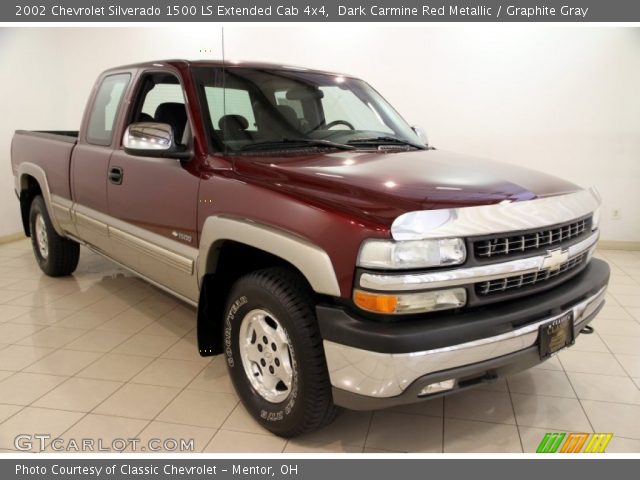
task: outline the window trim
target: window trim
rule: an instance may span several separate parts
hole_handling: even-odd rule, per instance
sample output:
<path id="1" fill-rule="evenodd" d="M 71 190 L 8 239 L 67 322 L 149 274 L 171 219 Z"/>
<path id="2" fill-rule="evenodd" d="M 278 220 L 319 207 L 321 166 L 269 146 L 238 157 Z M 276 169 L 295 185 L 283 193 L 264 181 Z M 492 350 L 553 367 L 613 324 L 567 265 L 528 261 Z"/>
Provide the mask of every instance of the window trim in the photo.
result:
<path id="1" fill-rule="evenodd" d="M 112 146 L 115 132 L 118 126 L 121 110 L 131 82 L 132 76 L 131 72 L 115 72 L 115 73 L 104 76 L 101 80 L 94 95 L 91 107 L 88 113 L 85 136 L 85 140 L 87 144 L 99 146 Z M 96 110 L 97 100 L 103 86 L 108 79 L 119 76 L 127 78 L 115 112 L 113 122 L 111 126 L 110 135 L 108 139 L 100 139 L 92 138 L 91 133 L 91 121 Z"/>

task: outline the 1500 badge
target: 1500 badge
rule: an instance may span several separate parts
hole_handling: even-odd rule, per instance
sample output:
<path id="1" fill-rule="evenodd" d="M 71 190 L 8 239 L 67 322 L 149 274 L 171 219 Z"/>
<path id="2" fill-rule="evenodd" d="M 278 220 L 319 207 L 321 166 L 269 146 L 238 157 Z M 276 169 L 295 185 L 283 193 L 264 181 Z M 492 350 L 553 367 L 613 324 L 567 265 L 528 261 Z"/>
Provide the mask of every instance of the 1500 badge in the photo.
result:
<path id="1" fill-rule="evenodd" d="M 193 238 L 191 235 L 181 232 L 175 231 L 175 230 L 171 232 L 171 235 L 179 240 L 191 243 Z"/>

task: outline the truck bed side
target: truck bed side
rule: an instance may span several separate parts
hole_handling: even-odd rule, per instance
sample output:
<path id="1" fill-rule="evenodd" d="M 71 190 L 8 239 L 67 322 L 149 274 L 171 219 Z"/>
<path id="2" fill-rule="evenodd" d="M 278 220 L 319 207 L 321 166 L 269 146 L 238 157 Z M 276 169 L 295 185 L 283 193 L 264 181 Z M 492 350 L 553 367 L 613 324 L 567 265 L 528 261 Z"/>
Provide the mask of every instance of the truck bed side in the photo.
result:
<path id="1" fill-rule="evenodd" d="M 14 135 L 11 148 L 11 159 L 13 172 L 16 176 L 21 170 L 21 165 L 27 163 L 32 164 L 44 170 L 50 193 L 71 200 L 70 185 L 70 163 L 72 151 L 78 140 L 78 131 L 29 131 L 17 130 Z"/>

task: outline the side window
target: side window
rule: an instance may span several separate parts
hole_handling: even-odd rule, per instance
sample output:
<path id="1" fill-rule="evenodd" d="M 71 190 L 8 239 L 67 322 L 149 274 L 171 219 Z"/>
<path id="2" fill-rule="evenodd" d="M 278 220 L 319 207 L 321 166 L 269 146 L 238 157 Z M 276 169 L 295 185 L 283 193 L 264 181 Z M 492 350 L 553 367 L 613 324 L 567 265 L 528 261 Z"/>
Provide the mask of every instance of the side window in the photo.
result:
<path id="1" fill-rule="evenodd" d="M 247 120 L 249 125 L 248 130 L 255 130 L 255 117 L 249 93 L 247 90 L 205 86 L 205 94 L 210 114 L 213 127 L 217 130 L 220 119 L 225 115 L 239 115 L 243 117 Z"/>
<path id="2" fill-rule="evenodd" d="M 166 103 L 176 103 L 185 104 L 182 86 L 179 84 L 160 83 L 155 85 L 146 95 L 141 112 L 152 117 L 155 116 L 159 105 Z"/>
<path id="3" fill-rule="evenodd" d="M 99 88 L 93 105 L 93 109 L 90 115 L 87 132 L 87 139 L 89 143 L 93 144 L 106 146 L 111 144 L 113 133 L 113 129 L 118 113 L 123 96 L 130 79 L 130 74 L 119 74 L 106 77 L 102 82 Z"/>

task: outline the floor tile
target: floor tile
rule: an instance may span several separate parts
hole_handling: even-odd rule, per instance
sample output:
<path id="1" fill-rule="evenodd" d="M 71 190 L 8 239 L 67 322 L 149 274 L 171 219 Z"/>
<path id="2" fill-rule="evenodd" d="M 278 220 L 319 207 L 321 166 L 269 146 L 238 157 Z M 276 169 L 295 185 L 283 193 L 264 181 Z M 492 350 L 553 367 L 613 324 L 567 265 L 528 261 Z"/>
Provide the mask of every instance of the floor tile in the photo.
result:
<path id="1" fill-rule="evenodd" d="M 610 350 L 615 354 L 640 354 L 640 337 L 619 335 L 602 334 L 601 337 Z"/>
<path id="2" fill-rule="evenodd" d="M 557 355 L 552 357 L 533 367 L 534 370 L 540 369 L 545 370 L 553 370 L 564 371 L 563 367 Z"/>
<path id="3" fill-rule="evenodd" d="M 242 432 L 219 430 L 203 451 L 210 453 L 278 453 L 282 452 L 287 442 L 286 440 L 273 435 L 258 434 Z"/>
<path id="4" fill-rule="evenodd" d="M 443 417 L 444 407 L 444 397 L 440 397 L 419 402 L 420 403 L 413 403 L 394 407 L 388 410 L 394 412 L 421 415 L 425 415 L 439 417 Z"/>
<path id="5" fill-rule="evenodd" d="M 23 405 L 28 405 L 44 395 L 56 387 L 68 378 L 64 376 L 60 376 L 37 374 L 31 373 L 19 372 L 14 375 L 0 382 L 0 403 Z"/>
<path id="6" fill-rule="evenodd" d="M 153 421 L 145 428 L 139 436 L 142 445 L 147 451 L 176 453 L 183 452 L 187 453 L 196 452 L 202 452 L 217 431 L 216 429 L 175 424 Z M 182 445 L 183 439 L 185 443 Z"/>
<path id="7" fill-rule="evenodd" d="M 164 359 L 156 359 L 131 380 L 136 383 L 175 387 L 184 387 L 194 379 L 204 367 L 200 362 L 192 362 L 180 360 Z"/>
<path id="8" fill-rule="evenodd" d="M 154 335 L 158 335 L 174 337 L 181 337 L 193 330 L 196 326 L 196 313 L 194 308 L 179 306 L 177 308 L 169 312 L 162 317 L 158 318 L 154 322 L 143 329 L 141 333 Z"/>
<path id="9" fill-rule="evenodd" d="M 95 409 L 94 413 L 151 420 L 167 406 L 171 401 L 181 390 L 176 388 L 136 384 L 128 383 L 107 399 Z"/>
<path id="10" fill-rule="evenodd" d="M 53 351 L 51 348 L 27 346 L 12 345 L 0 350 L 0 367 L 4 370 L 20 370 L 32 364 Z"/>
<path id="11" fill-rule="evenodd" d="M 516 394 L 514 393 L 512 397 L 517 422 L 519 426 L 527 426 L 572 431 L 591 431 L 591 427 L 588 420 L 583 411 L 578 400 L 566 398 Z"/>
<path id="12" fill-rule="evenodd" d="M 614 435 L 610 442 L 606 448 L 605 453 L 640 453 L 640 440 L 636 439 L 630 439 L 619 437 L 614 434 Z"/>
<path id="13" fill-rule="evenodd" d="M 619 377 L 598 375 L 582 373 L 568 373 L 569 377 L 574 388 L 577 394 L 580 399 L 606 401 L 604 402 L 625 403 L 640 405 L 640 391 L 632 380 L 627 377 Z"/>
<path id="14" fill-rule="evenodd" d="M 206 366 L 193 380 L 187 387 L 191 389 L 204 390 L 212 392 L 227 393 L 231 393 L 235 394 L 235 390 L 233 386 L 230 378 L 227 372 L 227 367 L 222 356 L 214 358 L 211 363 Z"/>
<path id="15" fill-rule="evenodd" d="M 561 371 L 541 370 L 529 370 L 508 378 L 508 382 L 510 391 L 515 393 L 535 395 L 544 395 L 575 398 L 576 396 L 571 384 L 565 372 Z"/>
<path id="16" fill-rule="evenodd" d="M 640 406 L 588 400 L 582 400 L 582 404 L 595 431 L 600 432 L 612 432 L 614 435 L 633 439 L 640 439 Z"/>
<path id="17" fill-rule="evenodd" d="M 105 448 L 120 448 L 121 442 L 114 442 L 114 439 L 124 439 L 137 438 L 137 435 L 148 425 L 149 421 L 144 420 L 92 414 L 87 414 L 71 428 L 65 432 L 62 438 L 68 441 L 68 439 L 88 438 L 93 439 L 96 443 L 100 440 Z M 131 445 L 124 445 L 127 447 Z"/>
<path id="18" fill-rule="evenodd" d="M 128 381 L 153 361 L 152 357 L 137 356 L 108 353 L 76 374 L 79 377 L 119 381 Z"/>
<path id="19" fill-rule="evenodd" d="M 89 330 L 93 329 L 101 325 L 110 319 L 112 315 L 104 313 L 93 312 L 89 312 L 85 310 L 82 310 L 77 312 L 73 311 L 73 313 L 65 318 L 61 319 L 56 325 L 61 327 L 74 328 Z"/>
<path id="20" fill-rule="evenodd" d="M 32 335 L 43 327 L 38 325 L 20 324 L 6 322 L 1 324 L 0 325 L 0 339 L 2 339 L 3 343 L 12 344 L 28 336 Z"/>
<path id="21" fill-rule="evenodd" d="M 495 453 L 521 453 L 522 449 L 518 432 L 518 428 L 514 425 L 509 425 L 445 418 L 444 423 L 444 453 L 465 453 L 472 452 Z"/>
<path id="22" fill-rule="evenodd" d="M 515 424 L 515 419 L 509 393 L 484 391 L 472 389 L 464 392 L 446 397 L 444 401 L 444 416 L 451 418 L 465 419 L 507 424 Z"/>
<path id="23" fill-rule="evenodd" d="M 43 358 L 26 369 L 27 372 L 40 373 L 45 373 L 57 375 L 74 375 L 101 356 L 101 354 L 93 352 L 85 352 L 60 349 Z"/>
<path id="24" fill-rule="evenodd" d="M 15 372 L 0 370 L 0 381 L 1 381 L 15 374 Z"/>
<path id="25" fill-rule="evenodd" d="M 26 407 L 0 425 L 0 448 L 6 448 L 13 449 L 16 436 L 24 434 L 29 435 L 45 433 L 55 438 L 79 420 L 84 414 L 76 412 L 62 411 L 30 407 Z M 33 451 L 40 451 L 38 440 L 33 439 Z M 95 430 L 88 436 L 95 435 Z"/>
<path id="26" fill-rule="evenodd" d="M 23 407 L 19 405 L 10 405 L 0 404 L 0 423 L 4 422 L 7 419 L 22 409 Z"/>
<path id="27" fill-rule="evenodd" d="M 373 414 L 371 412 L 351 411 L 341 411 L 334 422 L 317 431 L 305 434 L 290 440 L 286 448 L 286 452 L 305 452 L 313 450 L 327 452 L 346 452 L 361 451 L 364 445 Z"/>
<path id="28" fill-rule="evenodd" d="M 621 306 L 628 307 L 640 307 L 640 295 L 636 294 L 629 295 L 627 294 L 613 294 L 614 297 L 618 302 Z"/>
<path id="29" fill-rule="evenodd" d="M 66 381 L 55 388 L 35 402 L 33 406 L 39 407 L 82 412 L 88 412 L 92 410 L 113 393 L 117 389 L 122 385 L 122 383 L 109 381 L 77 378 L 71 378 Z"/>
<path id="30" fill-rule="evenodd" d="M 198 352 L 197 340 L 190 338 L 181 338 L 167 350 L 162 353 L 161 357 L 174 359 L 187 360 L 207 364 L 212 361 L 212 357 L 201 357 Z"/>
<path id="31" fill-rule="evenodd" d="M 389 449 L 396 451 L 413 452 L 442 452 L 443 446 L 443 419 L 419 415 L 411 415 L 388 412 L 374 412 L 366 442 L 366 447 Z"/>
<path id="32" fill-rule="evenodd" d="M 559 357 L 564 369 L 568 372 L 576 372 L 600 374 L 605 375 L 626 376 L 626 374 L 612 353 L 585 352 L 568 350 L 560 353 Z"/>
<path id="33" fill-rule="evenodd" d="M 4 323 L 4 322 L 18 318 L 28 313 L 31 309 L 28 307 L 16 306 L 4 305 L 0 305 L 0 323 Z"/>
<path id="34" fill-rule="evenodd" d="M 22 345 L 29 345 L 45 347 L 59 348 L 67 344 L 86 332 L 80 329 L 67 328 L 63 328 L 55 326 L 49 326 L 51 327 L 46 327 L 31 335 L 15 343 Z"/>
<path id="35" fill-rule="evenodd" d="M 116 316 L 104 323 L 98 326 L 96 330 L 101 330 L 115 332 L 132 335 L 138 332 L 153 321 L 152 320 L 144 317 L 134 316 L 128 316 L 121 314 Z"/>
<path id="36" fill-rule="evenodd" d="M 633 318 L 625 308 L 617 305 L 605 304 L 601 311 L 599 312 L 594 321 L 597 325 L 602 320 L 610 319 L 615 320 L 632 320 Z"/>
<path id="37" fill-rule="evenodd" d="M 283 452 L 287 454 L 322 453 L 362 453 L 363 448 L 356 446 L 343 444 L 338 441 L 325 445 L 318 446 L 316 445 L 308 445 L 301 443 L 298 439 L 294 439 L 288 441 Z M 396 454 L 399 452 L 394 452 L 392 453 Z"/>
<path id="38" fill-rule="evenodd" d="M 158 356 L 176 342 L 177 338 L 151 335 L 136 334 L 120 345 L 113 350 L 113 353 L 120 353 L 136 355 L 153 356 Z"/>
<path id="39" fill-rule="evenodd" d="M 97 330 L 91 330 L 89 331 L 83 331 L 83 334 L 65 346 L 65 349 L 104 353 L 109 352 L 129 338 L 130 334 L 117 332 Z"/>
<path id="40" fill-rule="evenodd" d="M 600 352 L 608 353 L 609 349 L 596 332 L 591 334 L 582 334 L 578 336 L 574 345 L 570 347 L 572 351 Z M 598 328 L 598 332 L 600 331 Z"/>
<path id="41" fill-rule="evenodd" d="M 640 322 L 640 308 L 636 307 L 626 307 L 626 311 L 632 316 L 635 321 Z"/>
<path id="42" fill-rule="evenodd" d="M 214 428 L 219 428 L 224 422 L 235 407 L 237 403 L 235 396 L 229 394 L 190 390 L 185 390 L 176 398 L 158 415 L 157 420 L 166 422 Z"/>
<path id="43" fill-rule="evenodd" d="M 253 418 L 246 410 L 242 404 L 238 403 L 222 425 L 221 428 L 226 430 L 262 434 L 269 434 L 269 432 L 256 421 Z"/>
<path id="44" fill-rule="evenodd" d="M 606 320 L 601 320 L 603 321 L 594 322 L 594 327 L 598 335 L 620 335 L 634 337 L 640 337 L 640 322 L 633 319 L 623 320 Z M 595 335 L 585 335 L 591 337 Z M 578 338 L 582 339 L 583 335 Z"/>

